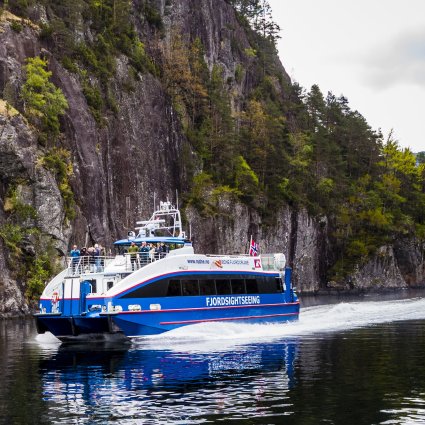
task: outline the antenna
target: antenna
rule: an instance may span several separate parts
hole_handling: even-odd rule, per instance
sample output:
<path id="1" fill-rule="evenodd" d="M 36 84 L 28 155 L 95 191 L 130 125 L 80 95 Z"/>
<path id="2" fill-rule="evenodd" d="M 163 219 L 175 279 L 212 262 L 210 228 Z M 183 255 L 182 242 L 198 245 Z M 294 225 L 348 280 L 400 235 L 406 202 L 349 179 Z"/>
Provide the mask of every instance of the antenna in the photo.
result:
<path id="1" fill-rule="evenodd" d="M 178 191 L 176 188 L 176 208 L 179 209 L 179 202 L 178 195 Z"/>
<path id="2" fill-rule="evenodd" d="M 154 191 L 153 196 L 153 211 L 156 211 L 156 204 L 155 206 L 156 202 L 156 194 Z"/>

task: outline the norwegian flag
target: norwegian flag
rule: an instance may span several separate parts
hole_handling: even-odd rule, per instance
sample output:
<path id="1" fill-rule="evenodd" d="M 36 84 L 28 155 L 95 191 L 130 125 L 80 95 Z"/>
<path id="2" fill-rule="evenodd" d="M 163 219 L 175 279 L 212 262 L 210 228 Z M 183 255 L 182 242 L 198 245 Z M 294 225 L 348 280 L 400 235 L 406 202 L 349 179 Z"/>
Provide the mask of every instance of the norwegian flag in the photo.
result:
<path id="1" fill-rule="evenodd" d="M 257 243 L 253 240 L 251 239 L 250 247 L 249 251 L 249 255 L 252 256 L 258 256 L 259 252 L 259 247 Z"/>

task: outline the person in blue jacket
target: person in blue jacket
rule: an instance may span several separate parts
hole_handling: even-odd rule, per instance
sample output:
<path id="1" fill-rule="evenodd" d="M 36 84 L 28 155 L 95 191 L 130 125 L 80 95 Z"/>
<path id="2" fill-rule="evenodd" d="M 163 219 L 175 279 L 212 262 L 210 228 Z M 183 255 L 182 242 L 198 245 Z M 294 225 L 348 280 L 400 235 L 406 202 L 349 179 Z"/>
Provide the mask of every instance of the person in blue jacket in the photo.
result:
<path id="1" fill-rule="evenodd" d="M 149 255 L 149 246 L 145 243 L 147 242 L 143 241 L 139 249 L 140 255 L 140 257 L 142 265 L 144 265 L 148 263 Z"/>
<path id="2" fill-rule="evenodd" d="M 77 267 L 79 262 L 80 256 L 80 250 L 78 250 L 77 245 L 73 245 L 71 252 L 70 250 L 70 254 L 72 261 L 72 272 L 75 273 Z"/>

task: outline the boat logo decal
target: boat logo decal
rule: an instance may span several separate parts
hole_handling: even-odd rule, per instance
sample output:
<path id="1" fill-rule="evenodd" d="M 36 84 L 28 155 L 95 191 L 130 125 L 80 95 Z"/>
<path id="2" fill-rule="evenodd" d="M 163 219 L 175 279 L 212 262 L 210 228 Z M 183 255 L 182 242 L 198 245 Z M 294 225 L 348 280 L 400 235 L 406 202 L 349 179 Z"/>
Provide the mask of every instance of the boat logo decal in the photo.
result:
<path id="1" fill-rule="evenodd" d="M 214 262 L 214 266 L 215 265 L 220 268 L 221 268 L 223 267 L 222 262 L 222 261 L 218 259 L 219 260 L 215 260 Z"/>
<path id="2" fill-rule="evenodd" d="M 260 296 L 255 296 L 216 296 L 206 297 L 206 306 L 220 306 L 237 305 L 241 305 L 260 304 Z"/>
<path id="3" fill-rule="evenodd" d="M 259 259 L 254 259 L 254 264 L 255 268 L 261 268 L 261 260 Z"/>

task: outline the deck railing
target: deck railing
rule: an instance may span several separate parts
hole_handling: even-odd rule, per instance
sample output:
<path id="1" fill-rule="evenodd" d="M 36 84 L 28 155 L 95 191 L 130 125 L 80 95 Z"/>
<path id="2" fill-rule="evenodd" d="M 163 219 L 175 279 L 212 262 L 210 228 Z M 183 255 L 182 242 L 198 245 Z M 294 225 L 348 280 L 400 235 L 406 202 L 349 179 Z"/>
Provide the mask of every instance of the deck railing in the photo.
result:
<path id="1" fill-rule="evenodd" d="M 118 268 L 120 272 L 130 272 L 135 271 L 155 261 L 157 261 L 167 256 L 167 253 L 159 252 L 141 252 L 137 253 L 127 253 L 122 256 L 121 262 L 117 261 L 117 257 L 103 256 L 82 256 L 73 258 L 69 257 L 67 258 L 68 276 L 77 276 L 88 273 L 100 273 L 104 271 L 104 269 L 114 261 L 114 265 Z M 269 271 L 278 270 L 275 260 L 274 254 L 263 254 L 255 258 L 260 259 L 262 268 Z M 250 257 L 247 255 L 242 255 L 233 255 L 225 256 L 233 258 Z M 213 257 L 222 258 L 222 255 L 206 255 L 209 257 Z"/>
<path id="2" fill-rule="evenodd" d="M 123 260 L 118 263 L 116 257 L 98 256 L 67 257 L 68 276 L 78 276 L 82 274 L 93 273 L 100 273 L 104 271 L 104 269 L 114 261 L 115 265 L 119 268 L 121 272 L 131 272 L 139 269 L 153 262 L 165 257 L 167 253 L 157 253 L 159 252 L 152 253 L 149 252 L 145 253 L 141 253 L 131 254 L 127 253 L 122 256 Z"/>
<path id="3" fill-rule="evenodd" d="M 113 261 L 114 257 L 102 256 L 80 256 L 78 257 L 67 257 L 68 276 L 75 276 L 80 275 L 83 273 L 92 273 L 103 272 L 104 268 L 108 265 Z"/>
<path id="4" fill-rule="evenodd" d="M 125 271 L 134 271 L 139 269 L 153 262 L 161 259 L 166 257 L 167 253 L 159 252 L 140 252 L 135 254 L 130 253 L 130 254 L 127 253 L 124 255 L 125 259 Z"/>

